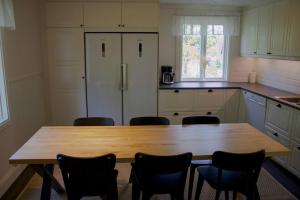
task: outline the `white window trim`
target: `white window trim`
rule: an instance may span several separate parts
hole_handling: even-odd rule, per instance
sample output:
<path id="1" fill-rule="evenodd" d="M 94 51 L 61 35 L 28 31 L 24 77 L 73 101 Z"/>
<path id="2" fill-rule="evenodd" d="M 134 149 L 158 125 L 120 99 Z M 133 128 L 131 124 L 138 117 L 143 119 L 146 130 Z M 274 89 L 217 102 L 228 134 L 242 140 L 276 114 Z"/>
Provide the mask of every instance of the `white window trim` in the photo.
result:
<path id="1" fill-rule="evenodd" d="M 3 35 L 1 29 L 0 30 L 0 80 L 4 80 L 2 81 L 0 81 L 0 115 L 2 115 L 0 118 L 0 129 L 3 128 L 4 128 L 8 125 L 9 125 L 10 120 L 9 109 L 7 94 L 7 88 L 6 90 L 7 83 L 6 85 L 5 70 L 4 54 L 3 50 L 4 48 L 3 41 Z"/>
<path id="2" fill-rule="evenodd" d="M 203 69 L 204 71 L 203 65 L 200 65 L 201 69 L 200 70 L 200 78 L 182 78 L 182 58 L 181 60 L 182 54 L 182 36 L 178 35 L 176 37 L 176 70 L 176 80 L 178 80 L 184 82 L 194 82 L 209 81 L 213 82 L 214 81 L 228 81 L 229 56 L 230 42 L 230 36 L 226 35 L 224 35 L 224 63 L 223 74 L 223 78 L 204 78 L 204 74 Z M 206 52 L 206 50 L 205 46 L 207 37 L 202 37 L 201 39 L 204 45 L 200 45 L 202 46 L 201 51 L 201 55 L 206 55 L 205 50 Z"/>

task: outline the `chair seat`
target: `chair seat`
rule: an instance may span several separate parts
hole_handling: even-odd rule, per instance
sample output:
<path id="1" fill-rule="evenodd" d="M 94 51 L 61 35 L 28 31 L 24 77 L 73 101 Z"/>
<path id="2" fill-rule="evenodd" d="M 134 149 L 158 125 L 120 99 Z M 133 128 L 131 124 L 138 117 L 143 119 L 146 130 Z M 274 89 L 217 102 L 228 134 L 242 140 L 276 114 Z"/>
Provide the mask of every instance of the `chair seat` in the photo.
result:
<path id="1" fill-rule="evenodd" d="M 191 163 L 191 165 L 202 166 L 211 165 L 212 163 L 212 161 L 210 160 L 192 160 Z"/>
<path id="2" fill-rule="evenodd" d="M 219 190 L 238 191 L 244 191 L 243 187 L 245 187 L 245 180 L 240 172 L 224 170 L 222 170 L 222 177 L 221 182 L 218 182 L 218 168 L 211 166 L 202 166 L 197 168 L 198 173 L 199 171 L 199 176 L 201 176 L 207 181 L 210 186 L 214 188 Z"/>

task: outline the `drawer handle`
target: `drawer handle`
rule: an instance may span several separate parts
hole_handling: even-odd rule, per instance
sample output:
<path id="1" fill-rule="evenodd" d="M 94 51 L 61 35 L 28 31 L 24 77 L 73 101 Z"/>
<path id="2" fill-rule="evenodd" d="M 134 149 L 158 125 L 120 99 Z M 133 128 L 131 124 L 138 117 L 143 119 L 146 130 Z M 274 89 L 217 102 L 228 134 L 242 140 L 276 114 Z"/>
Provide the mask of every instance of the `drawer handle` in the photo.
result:
<path id="1" fill-rule="evenodd" d="M 179 93 L 179 90 L 174 90 L 175 93 Z"/>
<path id="2" fill-rule="evenodd" d="M 278 137 L 278 133 L 273 133 L 274 136 Z"/>
<path id="3" fill-rule="evenodd" d="M 177 116 L 179 115 L 179 114 L 177 112 L 172 115 Z"/>
<path id="4" fill-rule="evenodd" d="M 210 93 L 214 91 L 211 89 L 208 90 L 209 94 Z"/>
<path id="5" fill-rule="evenodd" d="M 283 106 L 280 104 L 275 105 L 279 108 L 281 108 Z"/>
<path id="6" fill-rule="evenodd" d="M 207 112 L 207 115 L 211 115 L 213 113 L 211 112 Z"/>

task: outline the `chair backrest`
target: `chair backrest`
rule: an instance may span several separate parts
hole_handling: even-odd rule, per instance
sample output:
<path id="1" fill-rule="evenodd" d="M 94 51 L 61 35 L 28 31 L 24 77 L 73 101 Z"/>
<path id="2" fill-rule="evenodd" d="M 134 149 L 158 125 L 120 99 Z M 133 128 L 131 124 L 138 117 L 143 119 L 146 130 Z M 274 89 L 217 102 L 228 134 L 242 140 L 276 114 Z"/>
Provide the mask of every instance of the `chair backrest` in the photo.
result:
<path id="1" fill-rule="evenodd" d="M 243 172 L 249 178 L 253 181 L 256 182 L 258 178 L 262 164 L 263 164 L 265 157 L 265 150 L 261 150 L 256 152 L 251 153 L 239 154 L 220 151 L 215 151 L 212 157 L 212 165 L 220 169 L 221 170 L 226 170 Z M 218 172 L 221 173 L 221 171 Z"/>
<path id="2" fill-rule="evenodd" d="M 57 157 L 58 163 L 61 170 L 67 193 L 69 199 L 79 199 L 84 196 L 100 196 L 109 192 L 111 188 L 116 187 L 116 180 L 118 172 L 115 168 L 116 158 L 115 154 L 108 154 L 103 156 L 91 158 L 79 158 L 68 156 L 62 154 L 58 154 Z"/>
<path id="3" fill-rule="evenodd" d="M 89 118 L 79 118 L 74 121 L 73 125 L 76 126 L 114 126 L 114 120 L 112 118 L 98 117 L 91 117 Z"/>
<path id="4" fill-rule="evenodd" d="M 182 123 L 184 125 L 202 124 L 220 124 L 220 119 L 218 117 L 214 116 L 189 116 L 191 117 L 187 117 L 183 118 Z"/>
<path id="5" fill-rule="evenodd" d="M 170 123 L 168 119 L 164 117 L 136 117 L 138 118 L 133 118 L 130 120 L 130 124 L 131 126 L 148 125 L 169 125 Z"/>
<path id="6" fill-rule="evenodd" d="M 190 165 L 192 157 L 192 153 L 186 153 L 178 155 L 166 156 L 160 156 L 152 155 L 141 153 L 137 153 L 135 156 L 134 171 L 139 183 L 143 187 L 149 190 L 157 190 L 161 191 L 168 190 L 173 187 L 173 189 L 176 188 L 179 190 L 184 190 L 185 183 L 188 169 Z"/>

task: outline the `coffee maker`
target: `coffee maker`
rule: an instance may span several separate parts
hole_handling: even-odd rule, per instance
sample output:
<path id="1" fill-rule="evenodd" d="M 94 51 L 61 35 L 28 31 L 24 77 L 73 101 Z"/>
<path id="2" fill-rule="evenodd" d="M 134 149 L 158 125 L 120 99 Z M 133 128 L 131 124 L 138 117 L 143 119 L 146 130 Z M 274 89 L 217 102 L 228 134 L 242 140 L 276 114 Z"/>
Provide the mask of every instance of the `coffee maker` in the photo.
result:
<path id="1" fill-rule="evenodd" d="M 173 70 L 173 67 L 171 66 L 161 66 L 161 84 L 170 84 L 174 83 L 175 72 L 174 74 Z"/>

